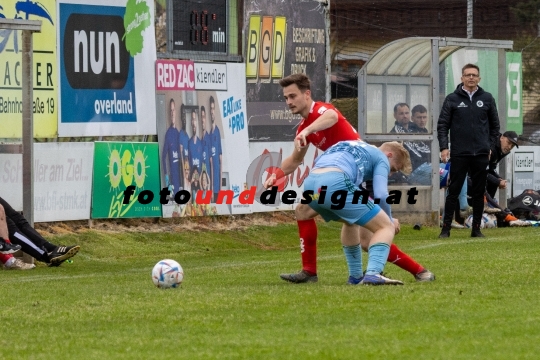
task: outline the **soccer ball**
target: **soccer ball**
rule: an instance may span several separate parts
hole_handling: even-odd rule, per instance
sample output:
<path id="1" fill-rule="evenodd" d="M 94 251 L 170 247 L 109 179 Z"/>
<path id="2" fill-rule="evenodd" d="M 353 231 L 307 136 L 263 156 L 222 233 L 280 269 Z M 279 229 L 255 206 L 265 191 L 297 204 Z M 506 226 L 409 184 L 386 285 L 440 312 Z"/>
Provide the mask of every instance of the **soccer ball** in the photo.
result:
<path id="1" fill-rule="evenodd" d="M 497 226 L 497 219 L 495 215 L 489 214 L 484 213 L 482 216 L 480 226 L 481 229 L 488 228 L 496 228 Z M 464 225 L 468 228 L 472 228 L 472 223 L 473 215 L 469 215 L 465 221 Z"/>
<path id="2" fill-rule="evenodd" d="M 466 228 L 472 228 L 472 225 L 473 215 L 469 215 L 465 221 L 464 224 Z M 482 217 L 480 224 L 480 229 L 483 229 L 485 226 L 485 222 L 484 218 L 486 215 L 485 213 Z"/>
<path id="3" fill-rule="evenodd" d="M 173 260 L 169 259 L 165 259 L 158 262 L 154 267 L 152 271 L 152 279 L 154 284 L 159 288 L 165 289 L 168 288 L 176 288 L 182 283 L 184 275 L 183 269 L 179 263 Z"/>
<path id="4" fill-rule="evenodd" d="M 497 228 L 497 218 L 495 215 L 491 214 L 483 214 L 482 221 L 484 224 L 485 222 L 485 228 Z"/>

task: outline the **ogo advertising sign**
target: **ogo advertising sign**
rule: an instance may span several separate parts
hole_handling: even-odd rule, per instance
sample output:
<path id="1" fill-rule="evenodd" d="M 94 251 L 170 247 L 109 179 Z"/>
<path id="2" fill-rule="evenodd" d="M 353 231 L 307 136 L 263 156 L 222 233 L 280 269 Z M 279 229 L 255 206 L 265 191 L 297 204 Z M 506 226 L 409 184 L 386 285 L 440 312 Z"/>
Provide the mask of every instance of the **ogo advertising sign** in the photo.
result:
<path id="1" fill-rule="evenodd" d="M 119 218 L 148 217 L 161 217 L 161 205 L 159 201 L 159 196 L 152 197 L 144 196 L 145 189 L 154 192 L 160 188 L 158 150 L 158 143 L 99 142 L 95 142 L 95 151 L 92 202 L 92 218 Z M 124 192 L 128 186 L 134 186 L 134 192 L 128 204 L 124 204 Z"/>

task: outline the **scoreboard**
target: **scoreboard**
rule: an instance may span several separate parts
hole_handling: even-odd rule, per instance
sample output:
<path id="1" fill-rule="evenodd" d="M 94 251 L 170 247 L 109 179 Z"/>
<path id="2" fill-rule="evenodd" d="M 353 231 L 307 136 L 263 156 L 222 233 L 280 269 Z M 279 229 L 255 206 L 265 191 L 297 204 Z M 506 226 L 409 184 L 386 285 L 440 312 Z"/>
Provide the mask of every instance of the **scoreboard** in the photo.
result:
<path id="1" fill-rule="evenodd" d="M 226 54 L 228 49 L 227 45 L 228 35 L 227 18 L 228 0 L 189 0 L 185 1 L 176 1 L 172 2 L 173 23 L 172 36 L 172 51 L 189 51 L 219 53 Z"/>

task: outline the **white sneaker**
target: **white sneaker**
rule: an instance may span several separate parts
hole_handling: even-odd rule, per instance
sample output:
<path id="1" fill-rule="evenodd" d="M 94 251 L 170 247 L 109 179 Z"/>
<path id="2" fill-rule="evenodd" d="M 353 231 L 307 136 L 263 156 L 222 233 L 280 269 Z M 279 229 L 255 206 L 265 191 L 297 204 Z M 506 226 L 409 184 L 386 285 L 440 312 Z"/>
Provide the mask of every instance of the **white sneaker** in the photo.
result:
<path id="1" fill-rule="evenodd" d="M 521 220 L 513 220 L 515 221 L 510 221 L 509 223 L 511 227 L 521 227 L 532 226 L 532 224 L 530 222 Z"/>
<path id="2" fill-rule="evenodd" d="M 460 211 L 460 215 L 462 218 L 466 218 L 470 215 L 472 214 L 473 210 L 471 206 L 467 206 L 465 209 L 461 209 Z"/>
<path id="3" fill-rule="evenodd" d="M 460 229 L 464 229 L 465 227 L 454 220 L 451 224 L 451 228 Z"/>
<path id="4" fill-rule="evenodd" d="M 15 260 L 8 266 L 4 264 L 3 268 L 6 270 L 28 270 L 36 268 L 35 264 L 32 264 L 26 263 L 19 259 L 15 258 Z"/>

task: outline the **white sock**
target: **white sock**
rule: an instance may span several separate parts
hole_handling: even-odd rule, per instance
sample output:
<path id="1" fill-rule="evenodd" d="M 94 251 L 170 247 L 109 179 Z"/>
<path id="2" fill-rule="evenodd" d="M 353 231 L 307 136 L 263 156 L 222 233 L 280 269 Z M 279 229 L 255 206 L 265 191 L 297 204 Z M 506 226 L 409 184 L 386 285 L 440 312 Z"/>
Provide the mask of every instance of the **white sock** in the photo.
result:
<path id="1" fill-rule="evenodd" d="M 7 267 L 10 267 L 15 263 L 16 259 L 15 257 L 10 257 L 12 258 L 8 259 L 4 265 Z"/>

